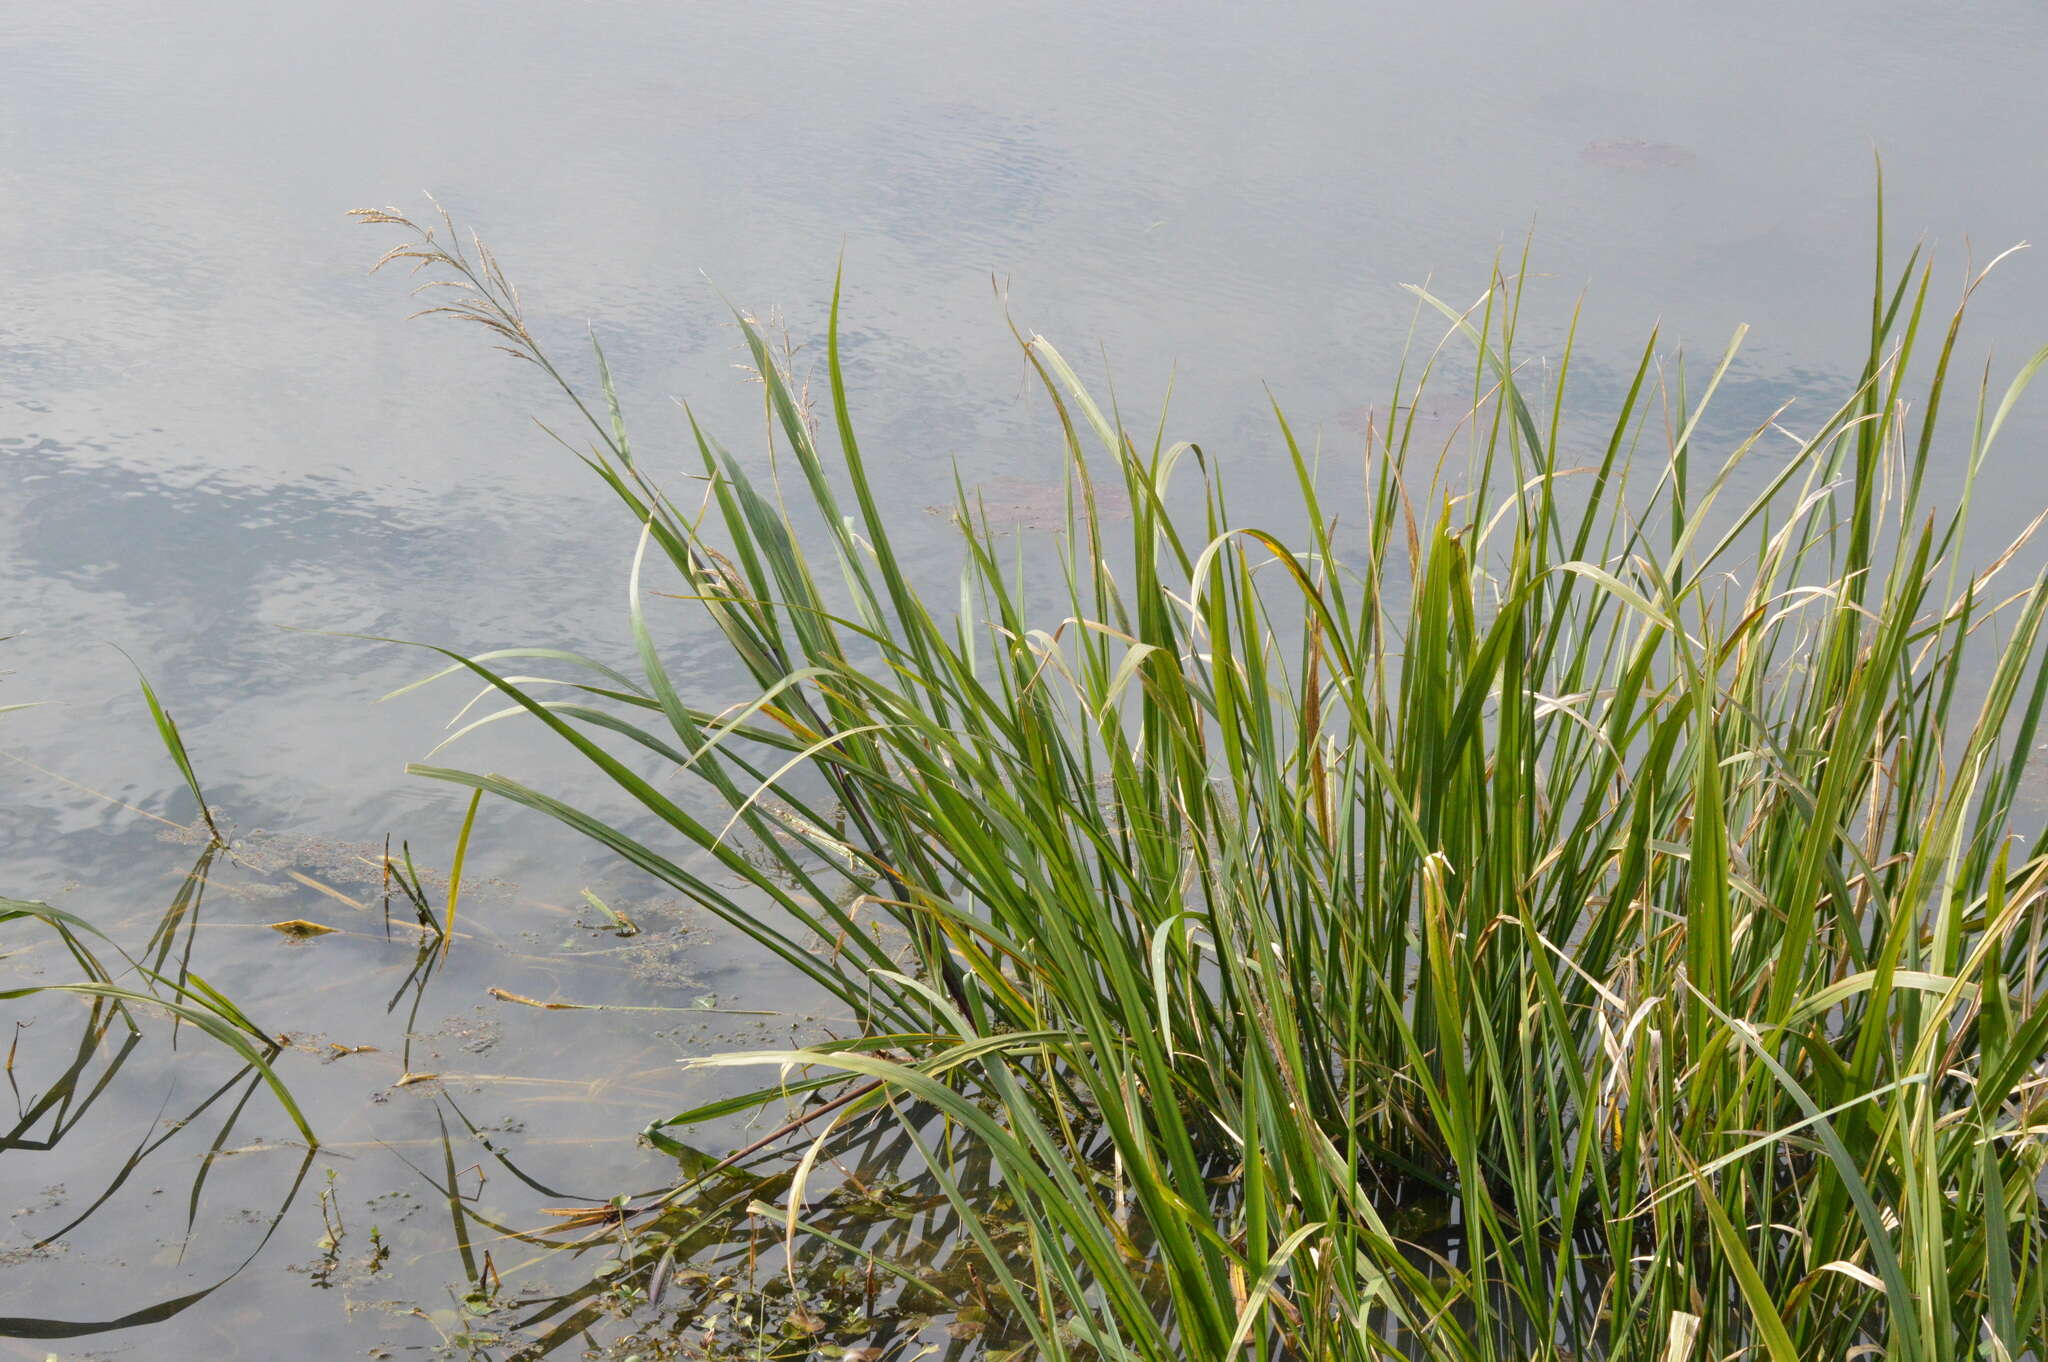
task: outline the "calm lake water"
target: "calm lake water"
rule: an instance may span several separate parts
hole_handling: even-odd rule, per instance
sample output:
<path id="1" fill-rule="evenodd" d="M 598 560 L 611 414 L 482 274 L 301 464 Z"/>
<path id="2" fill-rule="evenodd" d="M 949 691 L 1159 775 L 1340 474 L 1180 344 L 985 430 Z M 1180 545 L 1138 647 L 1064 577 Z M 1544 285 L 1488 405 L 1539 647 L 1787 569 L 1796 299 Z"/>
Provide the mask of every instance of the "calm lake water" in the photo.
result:
<path id="1" fill-rule="evenodd" d="M 939 575 L 950 561 L 943 524 L 916 513 L 965 480 L 1056 481 L 1059 455 L 1004 325 L 995 280 L 1021 324 L 1108 368 L 1141 426 L 1173 380 L 1172 430 L 1222 460 L 1249 508 L 1276 453 L 1263 384 L 1335 449 L 1357 444 L 1354 411 L 1387 399 L 1410 313 L 1403 281 L 1475 297 L 1496 251 L 1536 241 L 1526 349 L 1554 347 L 1583 291 L 1582 395 L 1611 392 L 1652 323 L 1706 361 L 1742 321 L 1753 327 L 1723 410 L 1748 419 L 1793 396 L 1810 418 L 1851 386 L 1867 316 L 1873 146 L 1884 152 L 1895 247 L 1925 231 L 1939 249 L 1944 310 L 1968 260 L 2048 232 L 2039 77 L 2048 13 L 2036 0 L 1693 5 L 1356 4 L 446 3 L 78 3 L 0 14 L 0 615 L 7 701 L 63 702 L 0 719 L 0 893 L 58 903 L 139 952 L 170 912 L 177 957 L 294 1044 L 280 1064 L 327 1144 L 309 1163 L 286 1117 L 208 1047 L 154 1019 L 135 1050 L 91 1049 L 71 1108 L 27 1123 L 0 1157 L 0 1357 L 627 1356 L 661 1312 L 544 1303 L 589 1284 L 592 1264 L 509 1238 L 561 1204 L 664 1185 L 676 1167 L 634 1132 L 713 1093 L 674 1059 L 826 1027 L 776 972 L 537 819 L 485 805 L 453 952 L 425 962 L 403 927 L 386 937 L 375 862 L 387 835 L 445 869 L 462 809 L 453 791 L 402 776 L 469 693 L 454 685 L 371 703 L 429 668 L 420 653 L 298 631 L 355 631 L 479 649 L 533 642 L 622 656 L 630 526 L 530 418 L 557 415 L 535 375 L 466 333 L 407 321 L 401 280 L 364 271 L 391 239 L 348 223 L 345 209 L 437 197 L 497 248 L 545 338 L 570 359 L 595 325 L 656 467 L 683 448 L 678 396 L 744 451 L 760 418 L 721 295 L 811 340 L 843 250 L 849 368 L 870 461 Z M 1982 295 L 1964 352 L 2007 372 L 2048 335 L 2048 257 L 2023 252 Z M 156 680 L 238 842 L 192 903 L 191 808 L 115 644 Z M 12 1094 L 26 1113 L 79 1057 L 81 1007 L 9 1004 Z M 1976 526 L 1984 543 L 2005 538 L 2048 501 L 2038 400 L 2011 427 Z M 507 725 L 474 753 L 475 763 L 576 789 L 561 754 Z M 639 936 L 614 936 L 580 895 L 586 886 L 639 921 Z M 495 1271 L 506 1309 L 472 1319 L 461 1298 Z M 512 995 L 678 1011 L 538 1011 Z M 342 929 L 296 943 L 262 925 L 293 917 Z M 722 702 L 724 678 L 694 673 L 681 623 L 680 675 Z M 63 963 L 45 949 L 3 968 L 52 979 Z"/>

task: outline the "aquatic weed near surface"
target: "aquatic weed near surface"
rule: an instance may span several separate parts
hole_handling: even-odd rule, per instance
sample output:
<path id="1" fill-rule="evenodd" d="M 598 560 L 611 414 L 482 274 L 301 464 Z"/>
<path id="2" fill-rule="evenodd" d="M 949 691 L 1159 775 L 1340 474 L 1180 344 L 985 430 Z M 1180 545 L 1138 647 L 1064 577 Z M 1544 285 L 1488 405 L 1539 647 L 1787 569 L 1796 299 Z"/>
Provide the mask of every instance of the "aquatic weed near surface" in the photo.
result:
<path id="1" fill-rule="evenodd" d="M 1276 409 L 1275 457 L 1299 486 L 1295 527 L 1252 527 L 1229 509 L 1223 471 L 1198 449 L 1128 432 L 1045 339 L 1019 336 L 1066 448 L 1072 515 L 1035 585 L 962 493 L 962 587 L 932 602 L 892 546 L 842 379 L 834 296 L 822 433 L 758 329 L 746 326 L 784 472 L 769 488 L 691 424 L 702 505 L 674 501 L 630 440 L 600 351 L 589 404 L 534 339 L 497 261 L 452 230 L 368 211 L 435 287 L 433 311 L 478 322 L 560 384 L 590 428 L 580 454 L 635 518 L 632 670 L 544 648 L 448 659 L 509 702 L 577 748 L 635 814 L 612 821 L 502 775 L 415 768 L 565 821 L 686 895 L 855 1011 L 862 1034 L 813 1047 L 697 1060 L 778 1071 L 759 1103 L 810 1094 L 783 1216 L 801 1254 L 806 1185 L 838 1142 L 877 1120 L 904 1119 L 1012 1316 L 1013 1356 L 1113 1358 L 2015 1358 L 2043 1353 L 2048 1006 L 2042 994 L 2048 861 L 2011 827 L 2045 695 L 2042 580 L 2005 584 L 2015 553 L 1963 560 L 1975 472 L 2046 351 L 2002 390 L 1964 384 L 1951 367 L 1961 315 L 1932 342 L 1925 262 L 1877 268 L 1866 367 L 1838 409 L 1710 447 L 1701 432 L 1735 346 L 1696 393 L 1662 381 L 1653 335 L 1600 437 L 1563 436 L 1570 344 L 1537 371 L 1515 351 L 1521 276 L 1502 277 L 1469 309 L 1417 294 L 1448 331 L 1358 465 L 1320 468 Z M 645 603 L 651 558 L 708 612 L 755 698 L 716 709 L 674 685 Z M 1415 394 L 1455 361 L 1473 416 L 1450 451 L 1415 435 Z M 947 1171 L 965 1145 L 997 1171 L 1009 1209 L 999 1227 Z M 1930 505 L 1929 468 L 1966 471 L 1958 509 Z M 1421 1233 L 1403 1207 L 1434 1198 L 1450 1222 Z M 1097 488 L 1129 498 L 1127 524 L 1096 513 Z"/>
<path id="2" fill-rule="evenodd" d="M 191 969 L 189 933 L 181 953 L 173 959 L 177 925 L 195 899 L 214 855 L 228 846 L 205 799 L 178 727 L 139 667 L 136 679 L 165 749 L 193 797 L 208 839 L 201 859 L 143 951 L 148 963 L 130 956 L 88 919 L 42 902 L 0 896 L 0 928 L 45 929 L 62 947 L 77 969 L 77 978 L 0 987 L 0 1002 L 13 1002 L 49 993 L 74 995 L 88 1000 L 90 1010 L 74 1066 L 62 1080 L 24 1105 L 14 1129 L 0 1134 L 0 1152 L 25 1142 L 39 1123 L 54 1114 L 60 1131 L 75 1099 L 77 1080 L 118 1019 L 131 1043 L 141 1030 L 135 1009 L 166 1012 L 231 1052 L 268 1086 L 310 1148 L 319 1143 L 300 1108 L 271 1065 L 282 1047 L 278 1039 L 251 1020 L 236 1004 Z M 23 950 L 18 935 L 0 933 L 0 959 Z M 0 705 L 0 713 L 34 707 L 37 702 Z M 109 950 L 121 958 L 118 967 L 110 966 L 102 955 Z M 10 1047 L 5 1066 L 11 1080 L 15 1049 Z M 89 1107 L 99 1094 L 94 1088 L 80 1105 Z M 116 1068 L 128 1052 L 124 1047 L 115 1061 Z"/>

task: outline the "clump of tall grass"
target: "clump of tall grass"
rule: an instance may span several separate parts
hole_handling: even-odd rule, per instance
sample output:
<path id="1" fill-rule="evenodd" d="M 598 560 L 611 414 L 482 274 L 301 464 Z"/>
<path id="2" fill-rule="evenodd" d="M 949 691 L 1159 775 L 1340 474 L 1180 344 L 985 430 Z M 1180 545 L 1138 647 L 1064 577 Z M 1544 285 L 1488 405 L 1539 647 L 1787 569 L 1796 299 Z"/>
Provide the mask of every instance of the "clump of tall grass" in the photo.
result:
<path id="1" fill-rule="evenodd" d="M 1019 336 L 1067 452 L 1073 523 L 1034 587 L 962 495 L 961 585 L 934 598 L 897 551 L 856 433 L 832 309 L 821 432 L 762 336 L 745 326 L 786 470 L 766 487 L 693 422 L 683 471 L 703 477 L 701 505 L 673 500 L 628 434 L 601 352 L 589 403 L 540 347 L 491 254 L 391 211 L 363 215 L 407 234 L 389 256 L 427 272 L 440 312 L 477 322 L 559 384 L 590 427 L 580 453 L 641 528 L 631 576 L 632 669 L 538 648 L 448 659 L 511 703 L 580 751 L 636 815 L 609 819 L 502 775 L 417 768 L 573 825 L 728 922 L 862 1018 L 858 1038 L 704 1062 L 783 1066 L 787 1092 L 845 1099 L 818 1119 L 787 1210 L 794 1234 L 812 1161 L 853 1121 L 915 1106 L 933 1177 L 951 1192 L 944 1141 L 983 1145 L 1023 1220 L 1000 1240 L 963 1193 L 959 1210 L 1036 1356 L 1161 1359 L 1572 1358 L 2016 1358 L 2048 1347 L 2043 1176 L 2048 1150 L 2047 860 L 2013 832 L 2047 687 L 2043 580 L 2005 585 L 2019 547 L 1972 561 L 1965 521 L 1977 471 L 2043 355 L 2002 390 L 1955 391 L 1957 327 L 1927 340 L 1928 265 L 1878 266 L 1866 361 L 1839 407 L 1709 442 L 1711 404 L 1734 347 L 1696 394 L 1662 382 L 1654 335 L 1598 438 L 1566 436 L 1569 343 L 1534 385 L 1516 343 L 1521 277 L 1500 278 L 1471 309 L 1420 296 L 1447 333 L 1355 466 L 1323 468 L 1276 409 L 1272 463 L 1299 491 L 1295 528 L 1247 525 L 1203 451 L 1128 431 L 1044 338 Z M 676 686 L 641 581 L 652 557 L 707 611 L 753 698 L 721 708 Z M 1475 400 L 1456 471 L 1414 436 L 1415 396 L 1450 364 Z M 1961 506 L 1932 506 L 1930 470 L 1962 468 Z M 1407 1208 L 1436 1197 L 1451 1223 L 1422 1234 Z M 1129 498 L 1127 524 L 1096 513 L 1101 488 Z M 504 667 L 543 660 L 560 690 Z"/>

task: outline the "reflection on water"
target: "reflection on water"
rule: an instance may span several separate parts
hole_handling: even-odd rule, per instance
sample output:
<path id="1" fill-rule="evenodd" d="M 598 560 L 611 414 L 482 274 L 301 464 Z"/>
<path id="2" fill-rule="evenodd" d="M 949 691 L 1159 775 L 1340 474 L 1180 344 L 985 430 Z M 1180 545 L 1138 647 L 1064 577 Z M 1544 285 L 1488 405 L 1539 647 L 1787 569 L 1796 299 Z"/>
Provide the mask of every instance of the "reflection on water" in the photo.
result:
<path id="1" fill-rule="evenodd" d="M 940 515 L 957 473 L 997 522 L 1030 533 L 1061 467 L 1003 327 L 992 274 L 1020 320 L 1081 356 L 1099 345 L 1133 410 L 1175 385 L 1170 435 L 1200 438 L 1251 519 L 1278 451 L 1263 383 L 1332 460 L 1354 458 L 1401 355 L 1408 279 L 1473 295 L 1498 245 L 1536 238 L 1528 317 L 1557 340 L 1586 286 L 1574 385 L 1594 404 L 1626 387 L 1643 331 L 1714 354 L 1737 321 L 1755 327 L 1716 404 L 1735 439 L 1793 397 L 1787 424 L 1810 429 L 1861 354 L 1872 140 L 1886 152 L 1894 230 L 1934 232 L 1947 270 L 2048 227 L 2034 107 L 2048 13 L 2022 0 L 1933 9 L 1896 0 L 1712 7 L 1288 4 L 882 6 L 860 0 L 561 7 L 322 0 L 268 7 L 92 0 L 9 15 L 0 88 L 0 635 L 17 632 L 8 695 L 65 704 L 7 718 L 0 891 L 77 910 L 161 970 L 205 978 L 290 1039 L 280 1063 L 325 1143 L 311 1158 L 251 1075 L 168 1022 L 133 1037 L 78 1000 L 11 1003 L 0 1356 L 348 1357 L 443 1348 L 493 1357 L 680 1351 L 672 1321 L 718 1318 L 720 1346 L 865 1345 L 843 1306 L 891 1336 L 959 1351 L 980 1335 L 886 1267 L 906 1260 L 957 1302 L 975 1278 L 890 1150 L 837 1183 L 819 1227 L 870 1250 L 806 1259 L 791 1297 L 769 1225 L 727 1242 L 715 1226 L 774 1191 L 775 1168 L 728 1170 L 667 1211 L 598 1226 L 549 1214 L 672 1184 L 680 1158 L 634 1133 L 716 1093 L 676 1058 L 829 1029 L 787 980 L 551 829 L 486 808 L 451 951 L 432 951 L 384 870 L 385 837 L 412 847 L 424 900 L 437 906 L 461 808 L 396 772 L 438 740 L 445 696 L 371 702 L 424 670 L 406 651 L 291 630 L 350 630 L 483 649 L 523 641 L 625 656 L 616 516 L 527 422 L 542 398 L 516 365 L 403 322 L 342 211 L 435 188 L 511 260 L 549 342 L 599 323 L 652 466 L 682 475 L 680 395 L 744 457 L 759 416 L 717 288 L 813 334 L 839 252 L 847 254 L 845 355 L 871 465 L 910 552 L 950 579 L 955 536 Z M 187 817 L 109 641 L 133 652 L 174 702 L 210 793 L 239 824 L 231 855 L 204 854 L 146 816 Z M 1980 297 L 1971 353 L 2037 341 L 2045 276 L 2023 255 Z M 2004 544 L 2042 501 L 2037 464 L 2019 456 L 1988 469 L 1976 532 Z M 544 785 L 560 753 L 503 725 L 491 759 Z M 720 1152 L 764 1133 L 713 1124 L 678 1136 Z M 0 962 L 9 980 L 58 965 L 47 944 Z M 723 679 L 694 673 L 686 628 L 670 670 L 713 697 Z M 2024 454 L 2044 427 L 2023 409 L 2003 439 Z M 296 941 L 268 926 L 298 918 L 336 930 Z"/>
<path id="2" fill-rule="evenodd" d="M 808 1356 L 813 1345 L 964 1355 L 1009 1334 L 944 1195 L 917 1176 L 927 1146 L 895 1121 L 876 1122 L 812 1180 L 805 1224 L 829 1248 L 787 1261 L 779 1225 L 749 1211 L 789 1190 L 788 1133 L 728 1130 L 715 1122 L 633 1135 L 691 1097 L 671 1060 L 679 1053 L 818 1037 L 835 1022 L 828 1016 L 729 1005 L 690 969 L 701 928 L 669 903 L 587 893 L 575 905 L 540 902 L 501 882 L 470 885 L 452 942 L 442 940 L 446 883 L 404 852 L 260 834 L 183 862 L 175 829 L 138 849 L 184 865 L 167 905 L 113 925 L 118 939 L 145 932 L 133 960 L 166 980 L 232 979 L 260 1016 L 319 1026 L 279 1033 L 288 1073 L 323 1142 L 315 1149 L 279 1129 L 258 1075 L 168 1024 L 129 1031 L 104 1000 L 20 1019 L 6 1071 L 18 1114 L 0 1141 L 12 1189 L 43 1188 L 11 1212 L 24 1242 L 1 1262 L 15 1306 L 0 1319 L 0 1339 L 57 1341 L 150 1327 L 181 1355 L 276 1356 L 281 1345 L 385 1356 L 426 1346 L 485 1360 L 570 1356 Z M 55 941 L 9 956 L 9 972 L 32 982 L 65 978 L 73 962 Z M 986 1170 L 967 1157 L 953 1171 L 963 1187 L 986 1186 Z M 681 1141 L 707 1135 L 742 1149 L 724 1156 Z M 255 971 L 292 977 L 285 988 L 251 986 Z M 304 920 L 329 930 L 278 934 L 277 922 Z"/>
<path id="3" fill-rule="evenodd" d="M 109 1123 L 90 1119 L 129 1063 L 150 1063 L 139 1019 L 140 1002 L 111 993 L 80 996 L 75 1039 L 55 1033 L 66 1018 L 46 1007 L 34 1021 L 17 1021 L 5 1071 L 17 1112 L 14 1126 L 0 1136 L 0 1152 L 18 1170 L 27 1156 L 56 1156 L 68 1140 L 74 1148 L 106 1139 Z M 191 1179 L 179 1246 L 181 1257 L 198 1229 L 198 1211 L 206 1183 L 265 1080 L 255 1064 L 244 1063 L 188 1105 L 166 1092 L 161 1109 L 125 1155 L 106 1147 L 81 1174 L 105 1181 L 95 1195 L 89 1185 L 74 1195 L 63 1182 L 46 1185 L 40 1202 L 13 1211 L 36 1222 L 36 1239 L 20 1256 L 24 1259 L 70 1243 L 73 1232 L 117 1201 L 132 1179 L 165 1170 Z M 12 959 L 34 985 L 79 982 L 172 999 L 204 997 L 205 984 L 193 971 L 194 948 L 210 871 L 222 848 L 210 840 L 153 927 L 151 937 L 121 970 L 110 969 L 89 941 L 59 929 L 45 937 L 39 950 L 16 951 Z M 139 1306 L 121 1292 L 119 1313 L 95 1320 L 0 1316 L 0 1336 L 34 1339 L 73 1338 L 163 1322 L 200 1303 L 254 1261 L 277 1230 L 313 1162 L 314 1152 L 304 1147 L 291 1185 L 245 1257 L 222 1278 L 198 1289 Z M 175 1046 L 182 1017 L 174 1017 L 167 1028 Z M 7 926 L 29 925 L 34 918 L 17 916 Z M 156 1159 L 174 1141 L 185 1147 Z M 274 1059 L 280 1043 L 272 1042 L 265 1058 Z M 69 1218 L 45 1226 L 61 1212 Z M 201 1035 L 195 1048 L 210 1049 Z"/>
<path id="4" fill-rule="evenodd" d="M 690 963 L 702 929 L 670 903 L 638 900 L 617 884 L 572 903 L 542 902 L 500 881 L 470 882 L 449 948 L 420 920 L 443 921 L 446 882 L 383 848 L 258 833 L 190 855 L 185 829 L 130 843 L 174 883 L 166 906 L 96 917 L 139 966 L 170 982 L 219 984 L 279 1039 L 283 1069 L 323 1143 L 309 1151 L 264 1092 L 261 1077 L 169 1021 L 130 1031 L 104 999 L 38 1007 L 16 1021 L 6 1072 L 17 1115 L 0 1139 L 16 1240 L 0 1267 L 10 1284 L 0 1337 L 55 1340 L 155 1325 L 180 1347 L 237 1355 L 255 1340 L 231 1341 L 252 1303 L 312 1288 L 341 1300 L 264 1326 L 266 1341 L 299 1336 L 312 1350 L 339 1328 L 373 1346 L 414 1346 L 437 1330 L 481 1344 L 486 1317 L 516 1352 L 569 1314 L 579 1321 L 553 1341 L 590 1337 L 589 1309 L 623 1319 L 627 1284 L 592 1278 L 587 1247 L 551 1252 L 565 1206 L 597 1213 L 617 1194 L 671 1185 L 678 1160 L 635 1142 L 634 1131 L 691 1098 L 673 1057 L 716 1046 L 783 1042 L 830 1019 L 727 1005 Z M 70 978 L 75 962 L 53 937 L 7 957 L 8 978 L 34 984 Z M 698 1241 L 729 1235 L 736 1222 L 701 1197 L 690 1202 Z M 676 1234 L 680 1206 L 633 1236 L 636 1252 Z M 733 1168 L 715 1190 L 722 1197 L 766 1194 L 766 1184 Z M 318 923 L 319 935 L 274 931 L 289 920 Z M 515 1305 L 532 1319 L 514 1326 L 496 1316 Z"/>

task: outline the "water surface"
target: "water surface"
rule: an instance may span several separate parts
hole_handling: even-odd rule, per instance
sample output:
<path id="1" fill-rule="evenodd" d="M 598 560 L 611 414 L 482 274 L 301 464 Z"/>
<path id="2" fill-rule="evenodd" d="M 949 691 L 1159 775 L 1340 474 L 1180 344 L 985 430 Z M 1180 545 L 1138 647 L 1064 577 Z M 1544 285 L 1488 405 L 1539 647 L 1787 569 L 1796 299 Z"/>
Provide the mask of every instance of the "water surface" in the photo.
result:
<path id="1" fill-rule="evenodd" d="M 943 522 L 920 514 L 960 475 L 1012 488 L 1057 476 L 1057 448 L 1003 324 L 1002 307 L 1102 371 L 1145 425 L 1171 379 L 1174 435 L 1202 440 L 1252 511 L 1274 456 L 1264 384 L 1336 453 L 1358 445 L 1356 408 L 1386 400 L 1410 314 L 1403 281 L 1474 297 L 1497 251 L 1536 242 L 1527 350 L 1555 345 L 1581 292 L 1584 395 L 1613 391 L 1649 326 L 1704 355 L 1752 324 L 1723 409 L 1750 418 L 1793 396 L 1812 417 L 1850 384 L 1866 319 L 1873 147 L 1884 151 L 1895 235 L 1937 243 L 1944 303 L 1969 259 L 2048 232 L 2036 90 L 2048 10 L 2017 0 L 1965 5 L 1449 5 L 707 4 L 86 3 L 0 20 L 0 258 L 0 571 L 7 699 L 64 702 L 1 720 L 5 894 L 60 903 L 139 950 L 193 874 L 189 797 L 158 750 L 118 644 L 157 679 L 239 841 L 176 920 L 193 967 L 294 1043 L 281 1063 L 328 1145 L 310 1163 L 269 1096 L 233 1088 L 188 1121 L 233 1067 L 159 1024 L 124 1058 L 111 1037 L 89 1059 L 114 1077 L 51 1148 L 7 1150 L 0 1316 L 93 1327 L 227 1283 L 158 1317 L 76 1337 L 0 1339 L 0 1357 L 358 1357 L 520 1347 L 457 1337 L 484 1252 L 501 1272 L 529 1259 L 450 1208 L 526 1229 L 552 1204 L 662 1185 L 675 1165 L 633 1132 L 705 1093 L 673 1059 L 822 1026 L 780 976 L 567 838 L 486 805 L 457 947 L 426 969 L 402 923 L 386 938 L 375 862 L 389 833 L 444 869 L 461 811 L 453 792 L 401 776 L 468 693 L 447 689 L 370 703 L 426 667 L 407 650 L 293 631 L 348 630 L 480 648 L 539 642 L 622 656 L 627 533 L 582 471 L 532 428 L 549 394 L 476 336 L 405 323 L 400 281 L 363 272 L 387 241 L 345 222 L 344 209 L 437 196 L 498 248 L 546 339 L 568 353 L 599 328 L 653 464 L 681 468 L 680 396 L 743 451 L 759 421 L 723 296 L 811 342 L 843 252 L 849 372 L 870 458 L 936 579 L 950 564 Z M 2048 273 L 2024 253 L 1983 296 L 1965 353 L 2014 363 L 2043 336 Z M 2024 411 L 1989 479 L 1978 531 L 1988 545 L 2039 509 L 2041 419 Z M 84 1011 L 66 1002 L 24 1009 L 13 1079 L 28 1105 L 72 1063 Z M 505 728 L 478 763 L 566 784 L 575 771 L 544 743 Z M 542 1260 L 512 1276 L 535 1299 L 587 1280 L 588 1264 Z M 490 993 L 694 1010 L 694 1014 L 536 1011 Z M 600 1312 L 555 1351 L 571 1357 L 638 1327 Z M 586 885 L 646 928 L 622 940 L 591 919 Z M 297 916 L 344 929 L 296 944 L 263 925 Z M 694 672 L 682 620 L 675 665 L 710 696 L 726 681 Z M 347 1232 L 330 1256 L 321 1192 Z"/>

